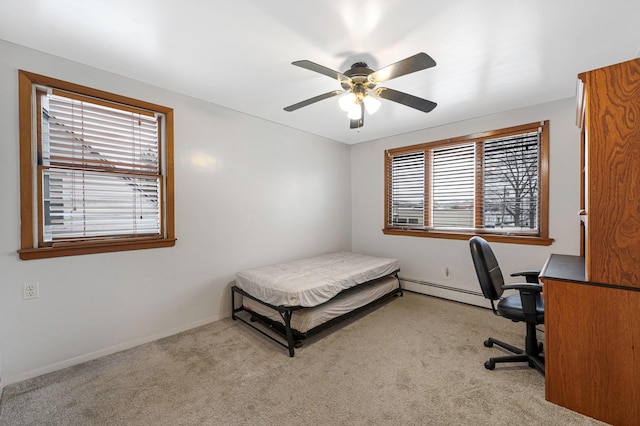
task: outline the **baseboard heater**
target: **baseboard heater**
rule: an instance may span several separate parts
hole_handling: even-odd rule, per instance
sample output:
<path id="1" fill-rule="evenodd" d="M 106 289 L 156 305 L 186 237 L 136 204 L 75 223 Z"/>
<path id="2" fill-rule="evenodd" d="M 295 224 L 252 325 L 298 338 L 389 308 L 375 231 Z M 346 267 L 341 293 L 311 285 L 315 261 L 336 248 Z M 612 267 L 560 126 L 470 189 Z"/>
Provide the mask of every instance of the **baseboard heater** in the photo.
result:
<path id="1" fill-rule="evenodd" d="M 480 292 L 462 289 L 453 287 L 424 281 L 409 278 L 405 278 L 398 276 L 400 281 L 410 282 L 415 284 L 442 289 L 455 292 L 467 294 L 482 297 L 484 298 L 484 295 Z M 536 327 L 536 330 L 544 334 L 544 329 L 540 327 Z"/>
<path id="2" fill-rule="evenodd" d="M 410 278 L 406 278 L 399 276 L 400 281 L 410 282 L 416 284 L 431 287 L 442 289 L 450 291 L 472 295 L 482 297 L 484 297 L 481 292 L 462 289 L 454 287 L 433 283 Z"/>

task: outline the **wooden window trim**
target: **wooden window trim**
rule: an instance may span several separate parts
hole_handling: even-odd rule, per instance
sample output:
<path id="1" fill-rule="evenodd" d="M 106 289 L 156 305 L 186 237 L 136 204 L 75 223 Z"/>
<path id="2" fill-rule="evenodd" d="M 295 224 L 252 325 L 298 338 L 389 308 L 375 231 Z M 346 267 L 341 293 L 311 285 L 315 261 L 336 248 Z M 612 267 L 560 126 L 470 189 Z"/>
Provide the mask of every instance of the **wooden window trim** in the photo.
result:
<path id="1" fill-rule="evenodd" d="M 552 244 L 554 240 L 548 236 L 549 226 L 549 121 L 542 121 L 503 129 L 484 132 L 443 140 L 390 149 L 385 151 L 385 224 L 382 232 L 386 235 L 467 240 L 475 235 L 480 235 L 488 241 L 506 243 L 547 246 Z M 392 156 L 423 150 L 429 154 L 434 147 L 450 145 L 466 142 L 475 142 L 483 140 L 510 136 L 527 132 L 542 125 L 539 160 L 539 176 L 540 182 L 539 195 L 539 235 L 534 236 L 524 235 L 511 235 L 504 233 L 494 233 L 477 230 L 455 232 L 397 226 L 389 226 L 390 183 L 389 171 Z M 427 206 L 432 201 L 429 193 L 425 200 L 425 219 L 429 214 L 430 210 Z M 430 191 L 430 185 L 425 185 L 425 192 Z M 478 197 L 476 197 L 476 209 L 478 209 Z M 428 184 L 427 177 L 424 184 Z M 480 204 L 484 201 L 480 199 Z"/>
<path id="2" fill-rule="evenodd" d="M 425 226 L 431 226 L 431 209 L 433 193 L 432 189 L 431 180 L 432 173 L 431 172 L 433 157 L 433 151 L 430 150 L 425 152 L 425 176 L 424 187 L 426 192 L 424 202 L 424 222 L 423 222 Z"/>
<path id="3" fill-rule="evenodd" d="M 20 180 L 21 247 L 18 251 L 19 259 L 26 260 L 142 249 L 168 247 L 175 246 L 174 190 L 173 123 L 173 109 L 158 105 L 36 74 L 20 70 L 18 74 L 19 102 Z M 99 241 L 86 241 L 55 245 L 51 247 L 38 247 L 36 242 L 41 228 L 34 223 L 34 209 L 38 210 L 37 218 L 42 218 L 42 212 L 34 194 L 34 181 L 33 177 L 35 165 L 33 142 L 34 132 L 33 125 L 32 86 L 36 84 L 74 93 L 94 99 L 106 101 L 164 114 L 165 120 L 165 150 L 164 157 L 166 162 L 163 175 L 165 180 L 164 193 L 164 232 L 162 237 L 133 239 L 115 238 Z"/>

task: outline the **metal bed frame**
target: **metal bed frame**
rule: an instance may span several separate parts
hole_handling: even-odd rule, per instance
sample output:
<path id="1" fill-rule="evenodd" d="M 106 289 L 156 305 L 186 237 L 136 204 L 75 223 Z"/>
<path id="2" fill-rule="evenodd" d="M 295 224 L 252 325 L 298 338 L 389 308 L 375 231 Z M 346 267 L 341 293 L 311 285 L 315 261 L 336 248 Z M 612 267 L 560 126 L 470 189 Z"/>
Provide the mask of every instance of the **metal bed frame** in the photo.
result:
<path id="1" fill-rule="evenodd" d="M 398 275 L 399 270 L 397 270 L 387 276 L 394 276 L 398 281 L 398 287 L 375 300 L 351 311 L 341 315 L 315 327 L 303 333 L 291 327 L 291 319 L 294 313 L 305 308 L 301 306 L 278 306 L 267 303 L 249 294 L 237 286 L 232 286 L 232 319 L 241 321 L 280 345 L 288 349 L 289 357 L 294 357 L 295 349 L 302 346 L 302 340 L 310 336 L 328 328 L 336 323 L 354 315 L 364 310 L 377 303 L 398 295 L 403 296 L 403 293 Z M 283 323 L 278 322 L 257 313 L 243 306 L 236 307 L 235 299 L 236 293 L 249 298 L 279 313 Z M 258 321 L 265 326 L 279 335 L 287 341 L 285 342 L 253 324 L 252 323 Z M 247 320 L 235 314 L 240 312 L 247 312 L 252 316 Z M 344 294 L 368 283 L 364 283 L 342 291 L 338 294 Z"/>

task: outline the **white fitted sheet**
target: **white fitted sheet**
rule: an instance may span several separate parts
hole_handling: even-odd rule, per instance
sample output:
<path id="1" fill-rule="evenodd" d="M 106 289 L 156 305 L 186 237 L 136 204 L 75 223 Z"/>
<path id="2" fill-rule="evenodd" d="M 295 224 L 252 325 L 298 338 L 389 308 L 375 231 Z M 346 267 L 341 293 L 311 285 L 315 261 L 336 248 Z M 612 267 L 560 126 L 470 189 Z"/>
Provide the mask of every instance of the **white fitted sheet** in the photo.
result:
<path id="1" fill-rule="evenodd" d="M 311 307 L 319 305 L 328 301 L 344 290 L 355 286 L 390 274 L 399 269 L 398 259 L 376 257 L 347 252 L 337 252 L 309 258 L 241 271 L 236 274 L 236 285 L 243 290 L 262 301 L 277 306 L 294 306 Z"/>
<path id="2" fill-rule="evenodd" d="M 352 311 L 376 300 L 388 293 L 399 287 L 398 280 L 393 276 L 386 276 L 359 287 L 348 292 L 340 294 L 325 304 L 318 306 L 296 310 L 292 313 L 291 322 L 291 327 L 299 332 L 304 333 L 332 319 Z M 247 297 L 243 299 L 243 304 L 246 309 L 268 318 L 279 323 L 283 323 L 282 317 L 274 310 Z"/>

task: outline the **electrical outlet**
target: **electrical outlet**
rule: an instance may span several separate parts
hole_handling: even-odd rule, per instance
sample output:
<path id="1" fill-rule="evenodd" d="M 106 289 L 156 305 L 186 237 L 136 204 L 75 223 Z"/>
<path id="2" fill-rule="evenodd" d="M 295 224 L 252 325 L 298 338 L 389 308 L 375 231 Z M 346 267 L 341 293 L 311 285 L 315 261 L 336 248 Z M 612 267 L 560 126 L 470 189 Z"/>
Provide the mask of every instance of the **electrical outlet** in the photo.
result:
<path id="1" fill-rule="evenodd" d="M 447 281 L 448 280 L 451 278 L 451 271 L 449 267 L 447 265 L 444 269 L 444 277 Z"/>
<path id="2" fill-rule="evenodd" d="M 23 283 L 23 299 L 25 300 L 37 298 L 39 297 L 39 283 L 37 281 L 33 282 Z"/>

